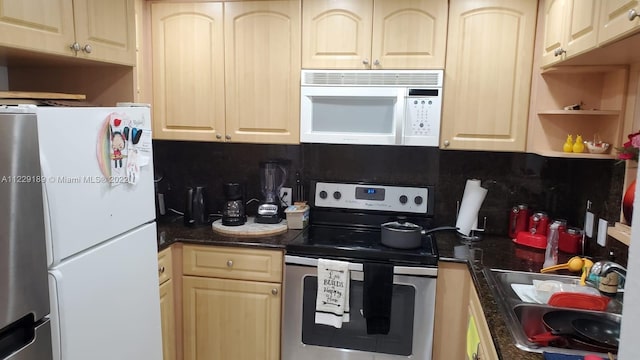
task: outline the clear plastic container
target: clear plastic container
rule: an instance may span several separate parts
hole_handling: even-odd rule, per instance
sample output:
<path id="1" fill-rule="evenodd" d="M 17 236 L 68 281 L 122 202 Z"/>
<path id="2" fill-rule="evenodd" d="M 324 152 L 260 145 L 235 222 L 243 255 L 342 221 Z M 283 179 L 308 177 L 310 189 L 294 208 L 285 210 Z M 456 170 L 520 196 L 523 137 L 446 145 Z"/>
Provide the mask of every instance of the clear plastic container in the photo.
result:
<path id="1" fill-rule="evenodd" d="M 558 264 L 558 250 L 559 232 L 559 228 L 562 222 L 555 221 L 549 226 L 549 230 L 547 234 L 547 243 L 545 255 L 545 260 L 543 266 L 543 268 L 549 267 Z"/>

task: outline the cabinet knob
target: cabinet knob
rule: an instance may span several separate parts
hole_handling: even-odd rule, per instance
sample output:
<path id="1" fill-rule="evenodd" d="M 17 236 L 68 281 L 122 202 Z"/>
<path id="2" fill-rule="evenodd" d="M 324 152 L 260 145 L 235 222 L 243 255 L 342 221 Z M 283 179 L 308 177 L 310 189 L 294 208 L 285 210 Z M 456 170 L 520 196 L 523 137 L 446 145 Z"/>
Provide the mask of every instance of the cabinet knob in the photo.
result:
<path id="1" fill-rule="evenodd" d="M 277 288 L 273 288 L 271 291 L 271 292 L 273 295 L 277 295 L 278 294 L 278 290 Z"/>
<path id="2" fill-rule="evenodd" d="M 445 148 L 446 147 L 450 146 L 450 142 L 449 140 L 445 140 L 443 144 L 444 144 Z"/>
<path id="3" fill-rule="evenodd" d="M 231 135 L 226 135 L 225 138 L 227 140 L 231 140 Z"/>
<path id="4" fill-rule="evenodd" d="M 161 266 L 158 270 L 160 274 L 164 273 L 165 271 L 165 267 L 163 266 Z"/>
<path id="5" fill-rule="evenodd" d="M 554 56 L 560 56 L 565 53 L 566 53 L 566 50 L 565 50 L 561 48 L 554 50 Z"/>
<path id="6" fill-rule="evenodd" d="M 378 66 L 382 65 L 381 64 L 379 60 L 377 59 L 376 59 L 373 64 L 373 65 Z"/>
<path id="7" fill-rule="evenodd" d="M 368 59 L 364 59 L 363 61 L 362 59 L 362 64 L 367 65 L 369 64 L 369 60 Z"/>
<path id="8" fill-rule="evenodd" d="M 216 137 L 218 139 L 222 139 L 222 135 L 221 134 L 217 134 Z"/>
<path id="9" fill-rule="evenodd" d="M 76 42 L 74 42 L 74 43 L 70 45 L 70 49 L 71 49 L 77 53 L 77 52 L 81 50 L 80 45 Z"/>
<path id="10" fill-rule="evenodd" d="M 227 263 L 227 267 L 229 267 L 229 268 L 233 266 L 233 262 L 232 260 L 228 260 Z"/>
<path id="11" fill-rule="evenodd" d="M 633 21 L 636 17 L 640 17 L 640 14 L 634 9 L 630 9 L 628 12 L 628 17 L 629 21 Z"/>
<path id="12" fill-rule="evenodd" d="M 86 53 L 88 53 L 88 54 L 92 52 L 92 48 L 91 45 L 87 44 L 81 49 Z"/>

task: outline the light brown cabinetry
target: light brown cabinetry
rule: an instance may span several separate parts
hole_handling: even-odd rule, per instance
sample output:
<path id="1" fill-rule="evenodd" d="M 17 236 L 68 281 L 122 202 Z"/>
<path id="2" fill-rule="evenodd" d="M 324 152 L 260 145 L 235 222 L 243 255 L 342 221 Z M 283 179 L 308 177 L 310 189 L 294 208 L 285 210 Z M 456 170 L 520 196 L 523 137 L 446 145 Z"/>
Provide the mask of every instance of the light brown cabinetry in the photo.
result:
<path id="1" fill-rule="evenodd" d="M 223 16 L 222 3 L 151 3 L 152 60 L 153 66 L 153 84 L 154 138 L 176 140 L 222 141 L 225 131 L 224 53 Z"/>
<path id="2" fill-rule="evenodd" d="M 567 59 L 592 49 L 596 47 L 597 43 L 599 13 L 601 4 L 601 0 L 547 0 L 544 7 L 544 33 L 541 66 L 545 67 Z"/>
<path id="3" fill-rule="evenodd" d="M 248 1 L 247 2 L 175 3 L 151 3 L 151 24 L 153 76 L 154 137 L 159 139 L 180 140 L 250 142 L 259 143 L 299 143 L 299 103 L 300 37 L 299 1 Z"/>
<path id="4" fill-rule="evenodd" d="M 176 326 L 174 306 L 175 306 L 174 295 L 174 287 L 172 277 L 172 273 L 173 269 L 171 248 L 166 248 L 158 254 L 158 269 L 160 288 L 160 302 L 161 316 L 162 336 L 163 360 L 176 360 Z"/>
<path id="5" fill-rule="evenodd" d="M 534 80 L 528 135 L 527 152 L 554 157 L 615 158 L 615 152 L 612 148 L 620 145 L 624 123 L 625 95 L 627 86 L 628 70 L 626 66 L 570 66 L 549 68 L 543 71 L 536 71 Z M 586 151 L 581 153 L 563 152 L 563 147 L 568 135 L 572 135 L 574 141 L 579 134 L 585 141 L 597 139 L 611 144 L 609 152 L 603 154 L 593 154 Z M 564 110 L 564 106 L 580 103 L 583 110 Z"/>
<path id="6" fill-rule="evenodd" d="M 441 130 L 441 149 L 454 149 L 506 151 L 524 151 L 525 146 L 535 31 L 537 7 L 537 1 L 524 1 L 482 0 L 478 1 L 452 0 L 450 4 L 443 110 Z"/>
<path id="7" fill-rule="evenodd" d="M 468 320 L 467 345 L 471 344 L 475 345 L 475 351 L 476 357 L 472 356 L 467 360 L 497 360 L 499 359 L 484 313 L 477 293 L 473 284 L 471 284 L 469 293 Z M 473 328 L 477 336 L 469 336 L 469 328 Z"/>
<path id="8" fill-rule="evenodd" d="M 599 29 L 599 36 L 598 40 L 599 44 L 605 44 L 623 37 L 640 30 L 640 1 L 636 0 L 604 0 L 601 5 Z"/>
<path id="9" fill-rule="evenodd" d="M 135 65 L 135 17 L 133 0 L 31 0 L 15 1 L 5 0 L 0 2 L 0 46 L 4 46 L 45 53 L 71 56 L 105 62 L 128 65 Z"/>
<path id="10" fill-rule="evenodd" d="M 440 262 L 438 266 L 438 273 L 436 293 L 436 306 L 433 347 L 433 359 L 468 359 L 467 350 L 467 333 L 472 315 L 479 338 L 479 346 L 475 346 L 477 354 L 484 360 L 490 360 L 499 359 L 477 294 L 466 263 Z"/>
<path id="11" fill-rule="evenodd" d="M 304 0 L 302 5 L 303 27 L 302 67 L 310 69 L 410 69 L 443 68 L 445 59 L 447 14 L 448 9 L 447 1 L 409 0 L 384 1 L 378 0 Z"/>
<path id="12" fill-rule="evenodd" d="M 280 327 L 282 296 L 283 255 L 282 251 L 226 247 L 185 245 L 183 249 L 183 289 L 184 359 L 234 359 L 243 360 L 266 359 L 275 360 L 280 358 Z"/>
<path id="13" fill-rule="evenodd" d="M 224 4 L 226 123 L 226 139 L 235 142 L 271 143 L 299 144 L 300 99 L 300 1 L 279 1 L 229 2 Z"/>

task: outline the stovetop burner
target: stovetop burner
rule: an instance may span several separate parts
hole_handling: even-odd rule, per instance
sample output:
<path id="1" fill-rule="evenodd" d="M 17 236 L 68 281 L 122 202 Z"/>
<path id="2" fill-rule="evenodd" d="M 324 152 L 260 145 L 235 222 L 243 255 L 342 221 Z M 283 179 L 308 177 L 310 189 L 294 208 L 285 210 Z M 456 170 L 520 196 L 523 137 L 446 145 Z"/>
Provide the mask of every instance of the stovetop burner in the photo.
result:
<path id="1" fill-rule="evenodd" d="M 404 264 L 437 265 L 438 255 L 435 239 L 432 235 L 423 236 L 423 245 L 416 249 L 395 249 L 383 245 L 380 240 L 380 231 L 366 231 L 354 229 L 341 229 L 319 226 L 310 226 L 295 240 L 287 246 L 287 252 L 291 254 L 309 256 L 318 258 L 322 257 L 339 259 L 352 261 L 359 260 L 385 261 L 400 265 Z"/>
<path id="2" fill-rule="evenodd" d="M 434 235 L 426 235 L 422 237 L 422 247 L 415 249 L 397 249 L 386 246 L 381 243 L 380 225 L 385 222 L 392 221 L 402 218 L 418 224 L 425 228 L 429 228 L 433 202 L 428 198 L 432 189 L 427 188 L 316 182 L 312 182 L 310 226 L 300 236 L 287 246 L 287 253 L 294 255 L 301 255 L 320 258 L 331 258 L 352 261 L 383 261 L 401 265 L 425 265 L 436 266 L 438 261 L 438 253 Z"/>

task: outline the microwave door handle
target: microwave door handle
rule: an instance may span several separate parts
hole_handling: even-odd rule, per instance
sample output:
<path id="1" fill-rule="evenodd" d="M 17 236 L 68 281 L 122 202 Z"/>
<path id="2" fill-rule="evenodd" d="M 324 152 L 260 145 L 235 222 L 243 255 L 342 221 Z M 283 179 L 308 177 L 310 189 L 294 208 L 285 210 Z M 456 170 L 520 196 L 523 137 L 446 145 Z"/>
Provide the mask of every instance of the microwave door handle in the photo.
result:
<path id="1" fill-rule="evenodd" d="M 403 145 L 404 143 L 405 120 L 404 120 L 406 112 L 406 100 L 407 90 L 403 88 L 398 89 L 396 104 L 396 109 L 394 122 L 395 126 L 395 145 Z"/>

